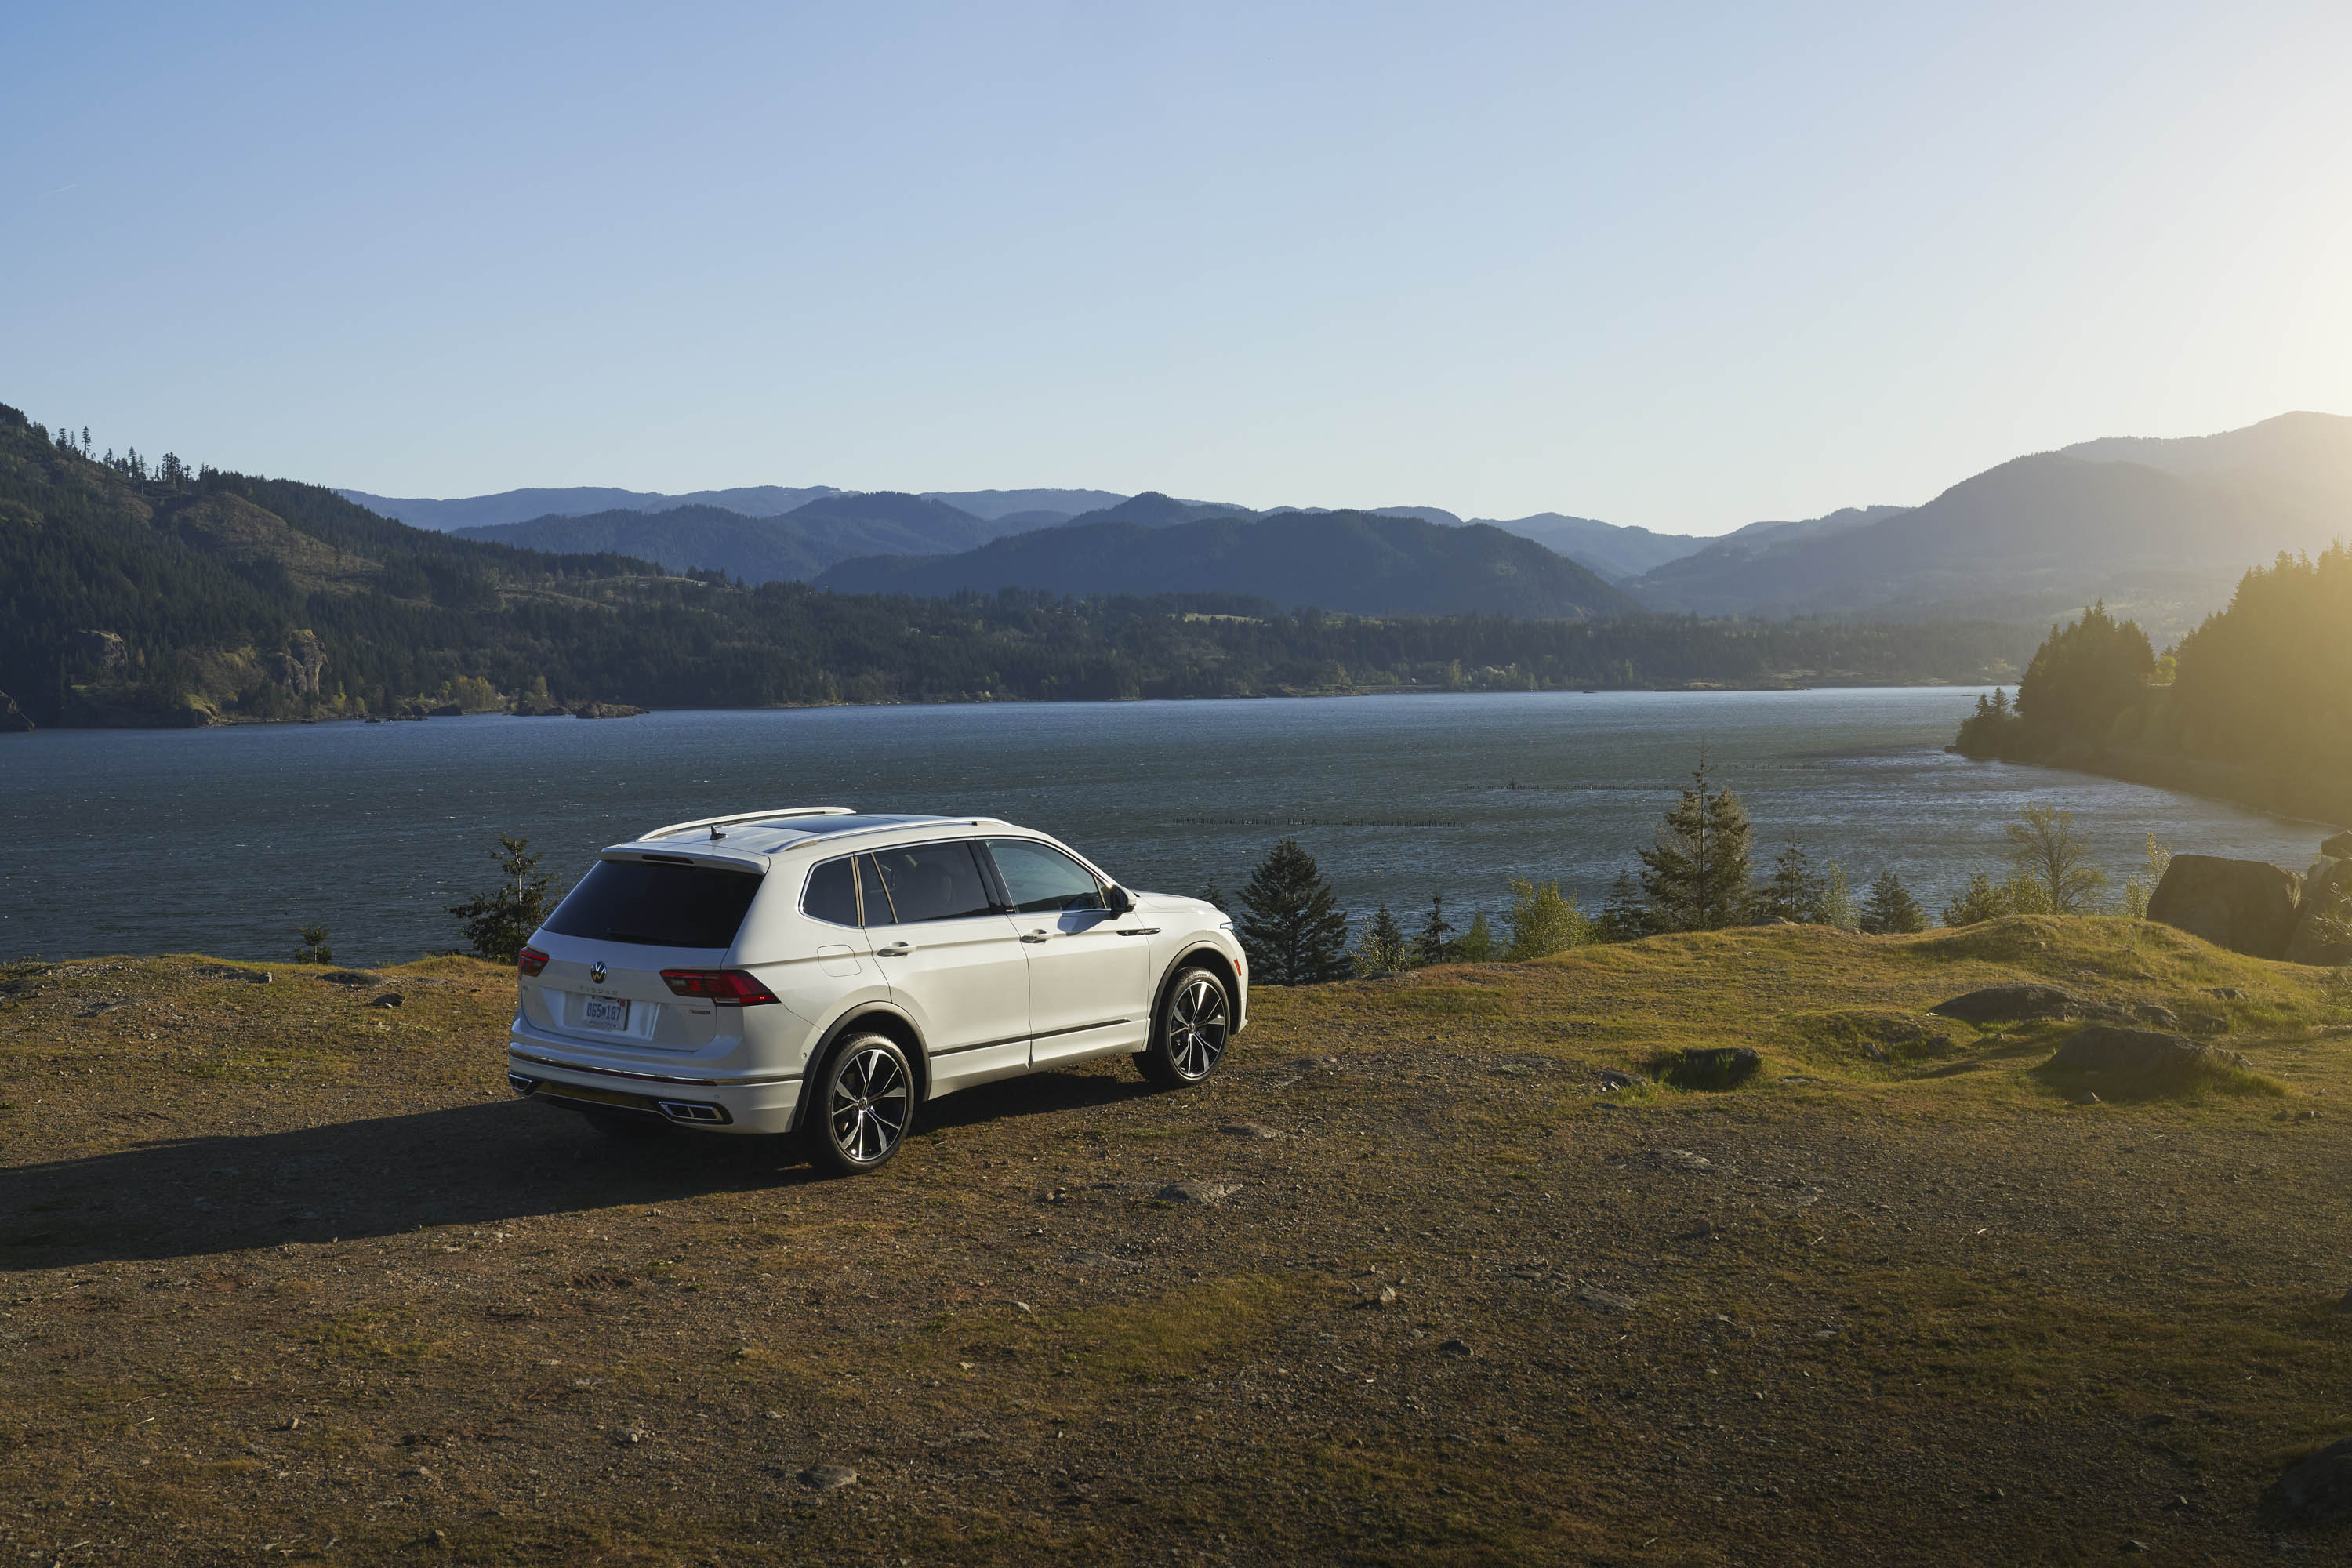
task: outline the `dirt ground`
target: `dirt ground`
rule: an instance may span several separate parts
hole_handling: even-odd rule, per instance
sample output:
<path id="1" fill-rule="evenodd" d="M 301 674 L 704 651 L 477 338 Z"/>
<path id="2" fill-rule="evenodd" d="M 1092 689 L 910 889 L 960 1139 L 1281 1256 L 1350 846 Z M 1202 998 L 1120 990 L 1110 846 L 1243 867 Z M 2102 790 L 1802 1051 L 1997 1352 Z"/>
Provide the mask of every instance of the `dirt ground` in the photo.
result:
<path id="1" fill-rule="evenodd" d="M 823 1182 L 766 1141 L 681 1135 L 632 1147 L 506 1092 L 501 1047 L 513 982 L 489 966 L 440 959 L 339 984 L 316 967 L 115 959 L 0 968 L 0 1563 L 967 1563 L 1797 1564 L 2352 1562 L 2347 1527 L 2286 1518 L 2266 1495 L 2285 1465 L 2352 1429 L 2352 1039 L 2324 973 L 2240 959 L 2158 927 L 2027 920 L 1903 940 L 1794 929 L 1723 933 L 1256 996 L 1254 1025 L 1206 1089 L 1157 1093 L 1116 1062 L 992 1086 L 940 1102 L 894 1164 L 869 1179 Z M 2105 1007 L 2168 1006 L 2183 1029 L 2246 1053 L 2258 1073 L 2186 1095 L 2085 1104 L 2032 1072 L 2070 1025 L 1981 1029 L 1922 1019 L 1923 1007 L 1974 985 L 2051 980 Z M 1738 1089 L 1682 1092 L 1652 1081 L 1662 1053 L 1707 1044 L 1755 1047 L 1764 1068 Z"/>

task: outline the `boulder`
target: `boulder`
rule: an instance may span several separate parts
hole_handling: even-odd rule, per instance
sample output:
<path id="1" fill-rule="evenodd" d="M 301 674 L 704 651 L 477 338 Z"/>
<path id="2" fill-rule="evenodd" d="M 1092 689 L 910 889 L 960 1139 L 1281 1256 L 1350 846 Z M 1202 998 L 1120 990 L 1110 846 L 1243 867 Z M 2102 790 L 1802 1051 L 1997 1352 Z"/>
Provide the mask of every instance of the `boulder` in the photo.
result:
<path id="1" fill-rule="evenodd" d="M 2243 954 L 2268 959 L 2283 959 L 2294 933 L 2301 902 L 2301 877 L 2267 862 L 2195 855 L 2175 855 L 2147 905 L 2149 919 L 2178 928 Z"/>
<path id="2" fill-rule="evenodd" d="M 2044 1065 L 2049 1070 L 2158 1080 L 2179 1078 L 2203 1065 L 2251 1068 L 2252 1064 L 2240 1054 L 2176 1035 L 2155 1031 L 2098 1025 L 2084 1028 L 2064 1041 Z"/>
<path id="3" fill-rule="evenodd" d="M 1983 988 L 1948 1000 L 1928 1009 L 1931 1014 L 1962 1022 L 1976 1024 L 2069 1016 L 2082 1010 L 2080 1000 L 2059 987 L 2036 984 L 2017 984 Z"/>
<path id="4" fill-rule="evenodd" d="M 2352 830 L 2347 830 L 2334 835 L 2321 844 L 2319 852 L 2322 856 L 2334 858 L 2352 858 Z"/>
<path id="5" fill-rule="evenodd" d="M 2300 963 L 2334 966 L 2352 963 L 2352 942 L 2330 940 L 2317 927 L 2343 903 L 2347 912 L 2352 912 L 2352 858 L 2329 860 L 2324 859 L 2305 879 L 2296 922 L 2284 952 L 2286 959 Z"/>
<path id="6" fill-rule="evenodd" d="M 2345 1438 L 2302 1458 L 2284 1472 L 2273 1489 L 2273 1500 L 2279 1510 L 2291 1518 L 2320 1522 L 2352 1515 L 2352 1438 Z"/>
<path id="7" fill-rule="evenodd" d="M 1685 1047 L 1666 1064 L 1664 1075 L 1681 1088 L 1727 1089 L 1735 1088 L 1756 1076 L 1761 1066 L 1761 1057 L 1755 1048 L 1744 1047 Z"/>
<path id="8" fill-rule="evenodd" d="M 16 733 L 30 732 L 37 727 L 27 715 L 24 714 L 12 697 L 5 692 L 0 692 L 0 733 Z"/>

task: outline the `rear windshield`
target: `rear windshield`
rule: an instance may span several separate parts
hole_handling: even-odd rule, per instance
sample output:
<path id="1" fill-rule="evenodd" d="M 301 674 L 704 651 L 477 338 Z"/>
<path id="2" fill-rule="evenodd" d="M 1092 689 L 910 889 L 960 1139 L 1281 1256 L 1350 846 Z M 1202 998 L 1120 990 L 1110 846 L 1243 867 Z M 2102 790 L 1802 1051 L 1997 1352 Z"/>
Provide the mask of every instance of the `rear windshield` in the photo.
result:
<path id="1" fill-rule="evenodd" d="M 623 942 L 688 948 L 721 949 L 730 946 L 762 879 L 761 875 L 714 868 L 625 860 L 600 860 L 563 900 L 544 929 L 563 935 Z"/>

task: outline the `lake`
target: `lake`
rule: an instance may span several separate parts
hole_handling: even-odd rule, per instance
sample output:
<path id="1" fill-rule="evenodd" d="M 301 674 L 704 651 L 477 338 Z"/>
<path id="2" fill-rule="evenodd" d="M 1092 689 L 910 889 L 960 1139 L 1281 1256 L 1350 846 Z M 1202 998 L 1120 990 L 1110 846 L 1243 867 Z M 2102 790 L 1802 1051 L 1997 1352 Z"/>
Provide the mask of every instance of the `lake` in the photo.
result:
<path id="1" fill-rule="evenodd" d="M 1937 688 L 1753 692 L 1429 695 L 1307 700 L 667 712 L 609 721 L 482 716 L 414 723 L 272 725 L 193 731 L 46 731 L 0 740 L 0 957 L 194 951 L 267 961 L 290 958 L 298 924 L 324 923 L 342 963 L 395 963 L 459 942 L 445 906 L 492 883 L 495 836 L 525 835 L 566 887 L 602 846 L 669 821 L 798 803 L 1002 817 L 1062 836 L 1133 887 L 1192 893 L 1213 880 L 1232 894 L 1276 838 L 1294 835 L 1316 857 L 1358 917 L 1386 900 L 1410 929 L 1436 889 L 1457 919 L 1506 908 L 1509 876 L 1555 879 L 1595 908 L 1685 780 L 1702 747 L 1756 818 L 1759 875 L 1786 839 L 1845 866 L 1858 891 L 1891 865 L 1932 912 L 1978 868 L 1999 869 L 2004 822 L 2036 800 L 2075 812 L 2118 889 L 2151 830 L 2174 848 L 2306 865 L 2324 833 L 2318 826 L 2134 784 L 2031 767 L 1970 762 L 1942 752 L 1975 692 Z"/>

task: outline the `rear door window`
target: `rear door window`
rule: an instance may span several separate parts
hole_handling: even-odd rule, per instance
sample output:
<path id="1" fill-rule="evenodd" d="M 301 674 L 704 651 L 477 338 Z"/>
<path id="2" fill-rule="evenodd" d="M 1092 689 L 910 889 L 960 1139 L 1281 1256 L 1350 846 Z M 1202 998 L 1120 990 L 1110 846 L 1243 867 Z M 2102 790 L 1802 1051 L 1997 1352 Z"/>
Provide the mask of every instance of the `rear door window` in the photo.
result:
<path id="1" fill-rule="evenodd" d="M 611 942 L 685 948 L 722 949 L 730 946 L 762 879 L 761 874 L 706 866 L 631 860 L 600 860 L 569 893 L 544 928 L 557 934 Z"/>
<path id="2" fill-rule="evenodd" d="M 988 848 L 1016 911 L 1023 913 L 1104 909 L 1106 905 L 1096 876 L 1070 857 L 1052 847 L 1033 841 L 995 839 L 988 841 Z"/>
<path id="3" fill-rule="evenodd" d="M 845 857 L 821 863 L 811 871 L 803 897 L 803 910 L 816 920 L 838 925 L 855 927 L 859 923 L 853 858 Z"/>
<path id="4" fill-rule="evenodd" d="M 997 912 L 971 841 L 952 841 L 877 851 L 869 857 L 878 870 L 898 924 L 973 918 Z M 869 904 L 867 918 L 870 924 L 882 924 Z"/>

